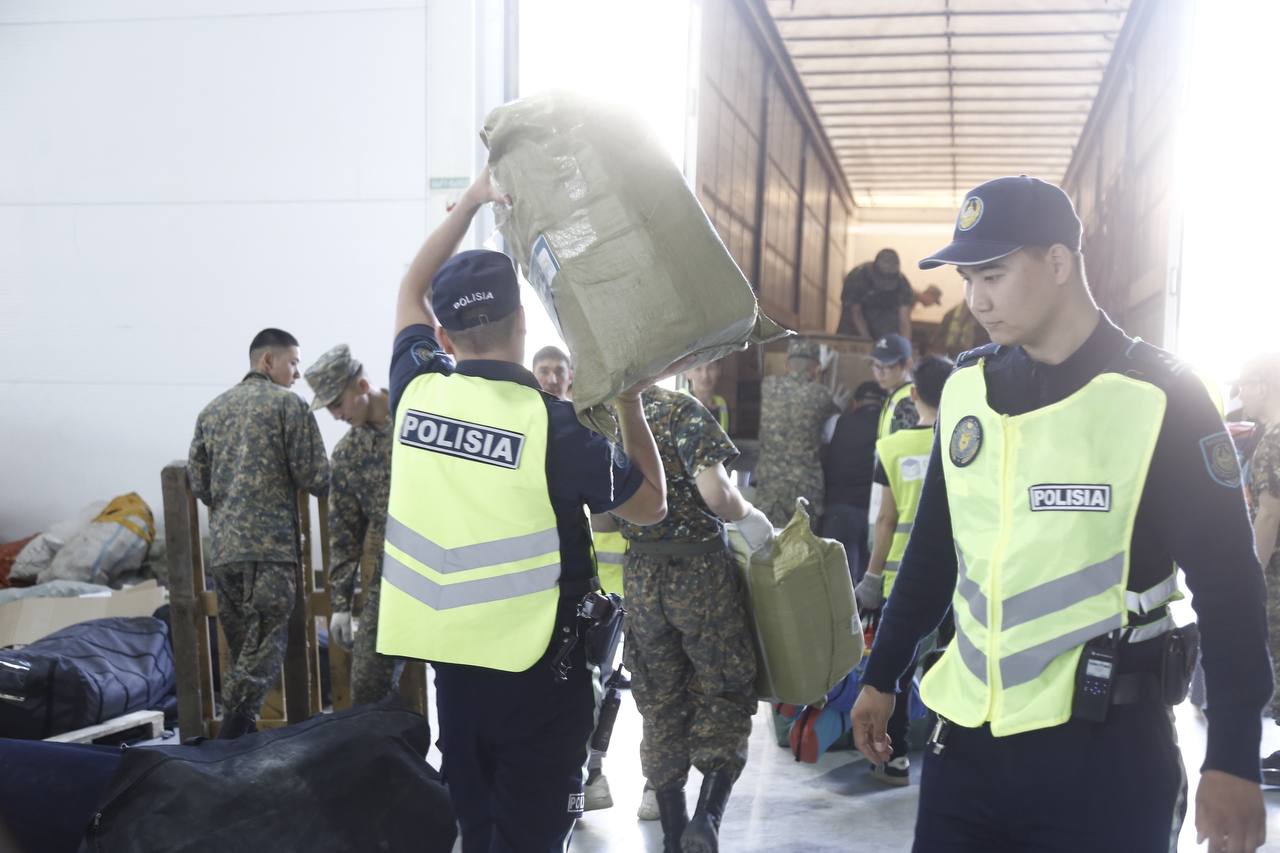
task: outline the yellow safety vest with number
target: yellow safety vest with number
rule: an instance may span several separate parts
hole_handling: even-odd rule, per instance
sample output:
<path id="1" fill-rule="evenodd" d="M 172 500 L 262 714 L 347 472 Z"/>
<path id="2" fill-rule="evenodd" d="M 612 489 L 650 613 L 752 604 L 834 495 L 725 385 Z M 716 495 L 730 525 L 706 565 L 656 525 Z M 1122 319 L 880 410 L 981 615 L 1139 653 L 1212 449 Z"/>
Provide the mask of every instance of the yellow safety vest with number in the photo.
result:
<path id="1" fill-rule="evenodd" d="M 628 544 L 621 532 L 593 532 L 592 536 L 596 555 L 597 573 L 603 592 L 624 595 L 623 565 Z"/>
<path id="2" fill-rule="evenodd" d="M 377 648 L 378 653 L 515 672 L 527 670 L 546 652 L 553 631 L 559 597 L 560 543 L 546 478 L 547 411 L 539 391 L 514 382 L 433 373 L 416 377 L 404 391 L 397 409 L 379 616 Z"/>
<path id="3" fill-rule="evenodd" d="M 897 523 L 884 568 L 883 595 L 888 598 L 912 530 L 931 453 L 934 434 L 932 428 L 912 428 L 901 430 L 877 441 L 876 452 L 887 476 L 898 514 Z"/>
<path id="4" fill-rule="evenodd" d="M 881 412 L 877 435 L 877 439 L 882 439 L 893 433 L 892 419 L 895 410 L 900 402 L 905 399 L 910 399 L 913 384 L 909 382 L 901 386 L 890 394 Z"/>
<path id="5" fill-rule="evenodd" d="M 1153 384 L 1116 373 L 1101 374 L 1064 401 L 1018 416 L 1000 415 L 989 407 L 982 360 L 956 371 L 944 387 L 939 432 L 959 572 L 953 598 L 956 638 L 922 683 L 922 700 L 942 716 L 967 728 L 989 723 L 993 735 L 1003 736 L 1060 725 L 1071 717 L 1077 665 L 1084 643 L 1130 624 L 1132 618 L 1158 609 L 1177 597 L 1176 573 L 1142 594 L 1128 589 L 1131 541 L 1135 520 L 1166 406 L 1166 394 Z M 1167 613 L 1161 620 L 1124 632 L 1131 643 L 1171 629 Z"/>

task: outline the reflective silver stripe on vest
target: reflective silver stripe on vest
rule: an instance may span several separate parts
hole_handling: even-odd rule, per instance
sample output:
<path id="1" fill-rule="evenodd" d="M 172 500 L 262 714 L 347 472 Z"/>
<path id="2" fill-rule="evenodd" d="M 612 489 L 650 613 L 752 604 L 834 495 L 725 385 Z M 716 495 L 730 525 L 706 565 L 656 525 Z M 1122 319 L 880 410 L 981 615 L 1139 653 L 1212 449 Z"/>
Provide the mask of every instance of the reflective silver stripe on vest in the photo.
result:
<path id="1" fill-rule="evenodd" d="M 1035 680 L 1056 657 L 1081 645 L 1089 640 L 1119 628 L 1124 620 L 1120 613 L 1098 622 L 1032 647 L 1023 651 L 1011 654 L 1001 659 L 1000 668 L 1003 687 L 1009 689 Z"/>
<path id="2" fill-rule="evenodd" d="M 1008 629 L 1073 606 L 1120 584 L 1123 578 L 1124 556 L 1123 552 L 1108 559 L 1012 596 L 1004 600 L 1001 606 L 1001 624 L 1003 629 Z"/>
<path id="3" fill-rule="evenodd" d="M 884 571 L 897 572 L 901 563 L 898 561 L 887 561 L 884 566 Z"/>
<path id="4" fill-rule="evenodd" d="M 974 645 L 957 623 L 955 634 L 955 643 L 961 659 L 972 674 L 984 684 L 987 684 L 987 656 Z"/>
<path id="5" fill-rule="evenodd" d="M 1150 612 L 1167 603 L 1178 593 L 1177 577 L 1174 573 L 1155 586 L 1141 593 L 1129 590 L 1125 593 L 1127 609 L 1131 612 L 1142 614 Z"/>
<path id="6" fill-rule="evenodd" d="M 913 522 L 898 523 L 895 529 L 896 534 L 909 533 L 913 530 Z"/>
<path id="7" fill-rule="evenodd" d="M 1175 629 L 1176 623 L 1172 615 L 1167 613 L 1164 617 L 1148 624 L 1129 628 L 1126 632 L 1126 641 L 1130 643 L 1137 643 L 1156 638 Z"/>
<path id="8" fill-rule="evenodd" d="M 404 564 L 388 553 L 384 554 L 383 579 L 423 604 L 438 611 L 508 599 L 556 589 L 561 569 L 559 562 L 516 573 L 446 585 L 436 583 Z"/>
<path id="9" fill-rule="evenodd" d="M 616 564 L 620 565 L 624 563 L 625 555 L 614 552 L 597 552 L 597 562 L 601 564 Z"/>
<path id="10" fill-rule="evenodd" d="M 424 565 L 439 573 L 449 573 L 493 566 L 559 552 L 559 536 L 555 528 L 514 537 L 449 549 L 440 546 L 389 515 L 387 519 L 386 541 Z"/>
<path id="11" fill-rule="evenodd" d="M 957 566 L 958 570 L 956 592 L 968 603 L 970 614 L 974 620 L 984 627 L 988 627 L 987 618 L 987 598 L 978 585 L 968 577 L 966 565 L 962 554 L 957 548 Z"/>

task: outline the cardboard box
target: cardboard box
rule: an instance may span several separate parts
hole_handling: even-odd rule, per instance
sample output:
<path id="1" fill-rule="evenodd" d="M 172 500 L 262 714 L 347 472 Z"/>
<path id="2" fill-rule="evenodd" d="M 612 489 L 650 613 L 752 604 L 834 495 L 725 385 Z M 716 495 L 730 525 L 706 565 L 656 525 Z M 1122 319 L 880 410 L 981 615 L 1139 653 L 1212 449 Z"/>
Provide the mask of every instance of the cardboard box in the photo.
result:
<path id="1" fill-rule="evenodd" d="M 28 644 L 68 626 L 93 619 L 122 616 L 148 616 L 168 601 L 168 590 L 158 586 L 153 579 L 136 586 L 107 595 L 94 595 L 75 597 L 23 598 L 0 605 L 0 647 Z"/>

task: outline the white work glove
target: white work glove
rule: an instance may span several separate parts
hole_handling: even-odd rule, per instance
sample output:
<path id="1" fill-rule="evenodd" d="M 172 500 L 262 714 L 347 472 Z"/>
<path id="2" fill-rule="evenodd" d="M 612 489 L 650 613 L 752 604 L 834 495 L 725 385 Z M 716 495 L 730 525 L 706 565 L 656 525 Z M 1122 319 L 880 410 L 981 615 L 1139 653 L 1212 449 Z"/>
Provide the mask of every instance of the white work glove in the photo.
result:
<path id="1" fill-rule="evenodd" d="M 825 371 L 836 362 L 838 355 L 837 351 L 833 348 L 825 344 L 821 344 L 819 350 L 819 363 L 820 371 Z"/>
<path id="2" fill-rule="evenodd" d="M 883 576 L 867 572 L 855 589 L 855 598 L 860 611 L 879 610 L 883 605 L 885 600 L 883 593 Z"/>
<path id="3" fill-rule="evenodd" d="M 743 537 L 752 555 L 760 554 L 764 557 L 768 556 L 777 532 L 765 514 L 753 505 L 744 517 L 735 522 L 736 527 Z"/>
<path id="4" fill-rule="evenodd" d="M 353 648 L 353 629 L 352 616 L 349 611 L 341 611 L 332 614 L 329 621 L 329 629 L 330 637 L 348 650 Z"/>

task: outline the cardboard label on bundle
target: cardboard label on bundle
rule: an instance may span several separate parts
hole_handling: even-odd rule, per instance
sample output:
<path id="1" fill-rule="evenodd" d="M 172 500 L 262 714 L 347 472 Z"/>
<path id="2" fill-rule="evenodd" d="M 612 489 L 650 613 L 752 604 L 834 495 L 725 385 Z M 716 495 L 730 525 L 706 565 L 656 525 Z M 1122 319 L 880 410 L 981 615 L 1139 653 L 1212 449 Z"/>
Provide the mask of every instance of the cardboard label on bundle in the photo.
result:
<path id="1" fill-rule="evenodd" d="M 556 275 L 560 269 L 560 265 L 551 249 L 544 235 L 539 235 L 532 246 L 530 265 L 530 282 L 539 293 L 545 298 L 550 295 L 552 284 Z"/>

